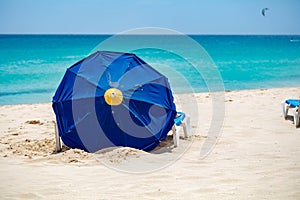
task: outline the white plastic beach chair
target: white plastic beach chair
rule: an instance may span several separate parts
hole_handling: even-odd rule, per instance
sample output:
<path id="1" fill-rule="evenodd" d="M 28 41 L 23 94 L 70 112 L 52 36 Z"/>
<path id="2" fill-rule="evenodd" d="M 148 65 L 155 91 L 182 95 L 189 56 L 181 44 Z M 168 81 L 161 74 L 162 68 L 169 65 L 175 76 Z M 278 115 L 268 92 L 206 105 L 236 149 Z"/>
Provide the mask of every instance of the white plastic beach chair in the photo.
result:
<path id="1" fill-rule="evenodd" d="M 288 99 L 286 100 L 281 103 L 282 107 L 282 114 L 285 120 L 286 119 L 287 119 L 288 112 L 291 107 L 292 109 L 292 111 L 294 124 L 296 127 L 300 126 L 300 122 L 299 117 L 300 117 L 299 112 L 299 108 L 300 100 L 298 99 Z"/>
<path id="2" fill-rule="evenodd" d="M 173 135 L 174 147 L 178 147 L 179 145 L 179 141 L 180 131 L 182 127 L 184 132 L 184 137 L 187 138 L 190 134 L 190 117 L 185 115 L 185 113 L 181 112 L 177 112 L 177 115 L 179 115 L 175 118 L 173 127 L 172 128 Z"/>

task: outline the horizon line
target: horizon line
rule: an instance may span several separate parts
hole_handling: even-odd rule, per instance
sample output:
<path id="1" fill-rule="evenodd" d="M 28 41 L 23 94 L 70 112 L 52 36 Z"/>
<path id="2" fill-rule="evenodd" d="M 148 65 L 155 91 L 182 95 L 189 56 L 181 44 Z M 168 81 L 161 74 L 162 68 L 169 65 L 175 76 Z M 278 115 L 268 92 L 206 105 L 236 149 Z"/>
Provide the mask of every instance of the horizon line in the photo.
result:
<path id="1" fill-rule="evenodd" d="M 232 36 L 252 36 L 250 35 L 257 36 L 269 36 L 274 36 L 278 35 L 278 36 L 282 35 L 281 36 L 287 35 L 285 36 L 299 36 L 300 34 L 300 33 L 178 33 L 180 34 L 174 33 L 168 33 L 170 34 L 162 33 L 133 33 L 129 34 L 123 33 L 80 33 L 12 33 L 1 33 L 0 31 L 0 35 L 217 35 L 222 35 L 227 36 L 225 35 Z"/>

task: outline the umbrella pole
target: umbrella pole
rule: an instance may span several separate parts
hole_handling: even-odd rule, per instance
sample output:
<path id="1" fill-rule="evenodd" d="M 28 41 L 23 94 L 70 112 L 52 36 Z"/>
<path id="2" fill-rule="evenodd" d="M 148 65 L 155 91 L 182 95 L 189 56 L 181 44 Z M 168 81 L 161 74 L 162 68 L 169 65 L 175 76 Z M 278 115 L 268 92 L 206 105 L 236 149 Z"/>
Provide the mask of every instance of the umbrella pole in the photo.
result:
<path id="1" fill-rule="evenodd" d="M 61 152 L 62 148 L 61 141 L 59 136 L 58 131 L 57 123 L 54 121 L 55 128 L 55 132 L 56 146 L 56 152 L 58 152 L 56 153 Z"/>

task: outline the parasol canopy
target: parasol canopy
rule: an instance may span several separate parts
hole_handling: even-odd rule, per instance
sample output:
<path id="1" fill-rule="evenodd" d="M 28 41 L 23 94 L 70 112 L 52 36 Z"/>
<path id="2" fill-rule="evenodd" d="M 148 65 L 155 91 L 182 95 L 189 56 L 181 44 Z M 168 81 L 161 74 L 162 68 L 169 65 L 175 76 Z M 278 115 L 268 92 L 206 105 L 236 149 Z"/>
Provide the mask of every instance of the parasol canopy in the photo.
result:
<path id="1" fill-rule="evenodd" d="M 98 51 L 93 54 L 80 61 L 68 68 L 55 93 L 52 106 L 55 113 L 59 135 L 63 142 L 69 147 L 82 149 L 89 152 L 95 152 L 106 147 L 121 146 L 131 147 L 143 150 L 152 150 L 165 138 L 173 125 L 176 114 L 176 109 L 171 89 L 167 78 L 134 54 L 104 51 Z"/>

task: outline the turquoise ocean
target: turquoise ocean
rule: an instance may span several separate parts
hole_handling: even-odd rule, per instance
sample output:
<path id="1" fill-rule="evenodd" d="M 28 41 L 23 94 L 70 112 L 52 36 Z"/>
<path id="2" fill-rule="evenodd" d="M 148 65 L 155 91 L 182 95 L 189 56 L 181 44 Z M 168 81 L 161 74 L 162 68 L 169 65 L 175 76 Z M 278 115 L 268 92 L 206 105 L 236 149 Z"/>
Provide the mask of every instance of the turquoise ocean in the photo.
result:
<path id="1" fill-rule="evenodd" d="M 91 54 L 97 45 L 113 36 L 111 35 L 0 35 L 0 105 L 50 102 L 59 83 L 67 68 L 73 64 Z M 273 88 L 296 87 L 300 86 L 300 36 L 278 35 L 274 36 L 260 35 L 190 35 L 189 37 L 202 46 L 208 54 L 220 73 L 225 90 L 239 90 L 269 88 Z M 182 74 L 189 83 L 195 92 L 209 92 L 204 79 L 199 74 L 192 70 L 187 70 L 191 65 L 177 55 L 149 48 L 140 50 L 135 52 L 138 56 L 168 77 L 174 93 L 186 93 L 186 86 L 176 84 L 181 77 L 171 73 L 157 65 L 150 63 L 163 63 L 163 65 L 173 69 Z M 151 37 L 162 41 L 164 36 L 157 35 L 153 36 L 139 36 L 139 40 L 147 40 Z M 136 36 L 131 36 L 128 40 L 136 40 Z"/>

